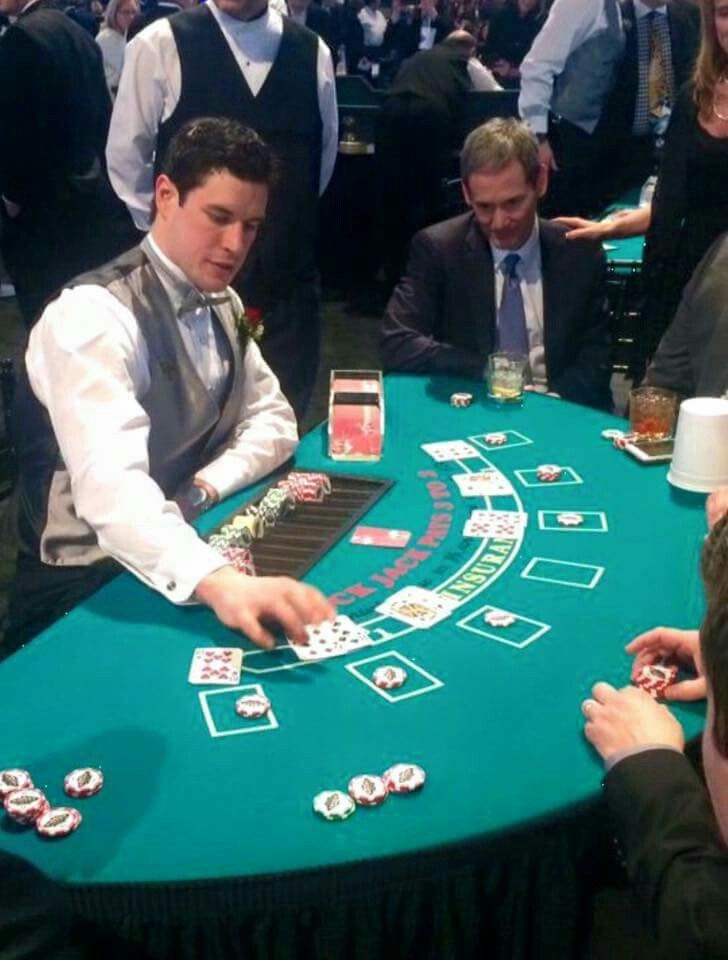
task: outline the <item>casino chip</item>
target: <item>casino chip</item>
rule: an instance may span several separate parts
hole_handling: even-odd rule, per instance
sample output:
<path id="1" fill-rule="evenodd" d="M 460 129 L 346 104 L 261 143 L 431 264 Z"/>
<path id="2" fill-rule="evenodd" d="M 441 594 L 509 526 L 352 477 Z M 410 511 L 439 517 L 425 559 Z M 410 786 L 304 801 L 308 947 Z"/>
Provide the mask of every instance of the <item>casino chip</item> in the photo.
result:
<path id="1" fill-rule="evenodd" d="M 537 479 L 542 482 L 553 482 L 559 479 L 563 473 L 563 468 L 554 464 L 543 464 L 536 468 Z"/>
<path id="2" fill-rule="evenodd" d="M 470 406 L 473 401 L 473 396 L 471 393 L 461 392 L 451 394 L 450 401 L 451 406 L 464 408 Z"/>
<path id="3" fill-rule="evenodd" d="M 237 699 L 235 703 L 235 712 L 240 716 L 246 719 L 258 719 L 266 715 L 271 708 L 271 704 L 266 696 L 259 694 L 246 695 Z"/>
<path id="4" fill-rule="evenodd" d="M 491 626 L 502 628 L 506 628 L 515 623 L 517 618 L 513 615 L 505 611 L 493 609 L 488 611 L 484 616 L 485 622 Z"/>
<path id="5" fill-rule="evenodd" d="M 64 779 L 64 789 L 67 795 L 76 798 L 87 798 L 99 792 L 104 784 L 104 779 L 102 771 L 96 768 L 79 768 L 70 772 Z"/>
<path id="6" fill-rule="evenodd" d="M 407 673 L 405 669 L 399 666 L 389 664 L 378 667 L 374 672 L 372 676 L 373 681 L 376 686 L 381 689 L 396 689 L 402 687 L 407 679 Z"/>
<path id="7" fill-rule="evenodd" d="M 30 775 L 27 770 L 12 768 L 0 771 L 0 800 L 4 800 L 10 793 L 16 790 L 31 788 L 34 786 Z"/>
<path id="8" fill-rule="evenodd" d="M 615 441 L 623 438 L 625 434 L 623 430 L 609 428 L 602 431 L 600 436 L 604 439 L 611 441 Z"/>
<path id="9" fill-rule="evenodd" d="M 383 778 L 375 775 L 364 774 L 353 777 L 348 784 L 348 792 L 351 798 L 358 804 L 365 806 L 374 806 L 382 804 L 386 800 L 389 791 Z"/>
<path id="10" fill-rule="evenodd" d="M 82 816 L 77 809 L 69 807 L 57 807 L 47 809 L 35 822 L 37 832 L 41 835 L 50 838 L 58 838 L 67 836 L 78 828 L 82 821 Z"/>
<path id="11" fill-rule="evenodd" d="M 389 792 L 400 793 L 409 793 L 414 792 L 422 788 L 426 779 L 425 771 L 419 765 L 399 763 L 384 771 L 383 778 Z"/>
<path id="12" fill-rule="evenodd" d="M 666 689 L 676 681 L 678 674 L 678 667 L 674 665 L 654 663 L 643 666 L 634 682 L 639 687 L 648 693 L 656 700 L 663 695 Z"/>
<path id="13" fill-rule="evenodd" d="M 4 800 L 4 808 L 10 818 L 23 825 L 32 825 L 40 815 L 44 813 L 49 807 L 49 803 L 43 792 L 35 788 L 29 788 L 14 791 L 6 796 Z"/>
<path id="14" fill-rule="evenodd" d="M 579 526 L 584 522 L 584 518 L 582 514 L 565 512 L 557 514 L 557 523 L 562 526 L 570 527 Z"/>
<path id="15" fill-rule="evenodd" d="M 490 446 L 500 446 L 506 444 L 508 439 L 506 434 L 502 432 L 494 432 L 485 435 L 485 442 Z"/>
<path id="16" fill-rule="evenodd" d="M 355 812 L 357 806 L 351 796 L 339 790 L 327 790 L 315 795 L 313 802 L 313 808 L 315 812 L 327 820 L 345 820 Z"/>

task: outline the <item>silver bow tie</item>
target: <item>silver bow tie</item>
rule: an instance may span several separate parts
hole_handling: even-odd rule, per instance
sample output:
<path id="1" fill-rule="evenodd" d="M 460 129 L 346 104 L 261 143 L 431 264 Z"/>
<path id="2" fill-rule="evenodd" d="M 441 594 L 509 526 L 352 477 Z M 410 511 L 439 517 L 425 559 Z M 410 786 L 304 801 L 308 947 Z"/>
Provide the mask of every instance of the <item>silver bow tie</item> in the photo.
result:
<path id="1" fill-rule="evenodd" d="M 220 293 L 206 294 L 191 288 L 187 293 L 178 307 L 177 314 L 179 317 L 203 308 L 209 308 L 213 309 L 218 306 L 225 303 L 230 302 L 230 296 L 225 293 Z"/>

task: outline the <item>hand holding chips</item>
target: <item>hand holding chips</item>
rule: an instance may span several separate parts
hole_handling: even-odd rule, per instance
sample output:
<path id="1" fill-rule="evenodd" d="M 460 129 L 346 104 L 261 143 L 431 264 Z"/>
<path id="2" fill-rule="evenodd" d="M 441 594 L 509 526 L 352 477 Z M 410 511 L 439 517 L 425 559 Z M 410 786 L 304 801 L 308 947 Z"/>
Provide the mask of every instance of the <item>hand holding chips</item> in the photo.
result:
<path id="1" fill-rule="evenodd" d="M 600 682 L 593 687 L 592 698 L 585 700 L 582 705 L 582 712 L 586 719 L 584 734 L 605 761 L 616 754 L 643 746 L 661 745 L 683 751 L 685 739 L 682 727 L 665 706 L 658 703 L 648 693 L 635 687 L 628 687 L 618 690 L 606 683 Z"/>
<path id="2" fill-rule="evenodd" d="M 657 627 L 638 636 L 626 646 L 626 651 L 635 657 L 632 669 L 632 681 L 636 682 L 645 666 L 665 663 L 674 664 L 696 675 L 693 677 L 672 683 L 660 694 L 666 700 L 686 701 L 704 699 L 706 695 L 706 685 L 701 663 L 699 634 L 697 630 L 685 630 L 663 627 Z"/>

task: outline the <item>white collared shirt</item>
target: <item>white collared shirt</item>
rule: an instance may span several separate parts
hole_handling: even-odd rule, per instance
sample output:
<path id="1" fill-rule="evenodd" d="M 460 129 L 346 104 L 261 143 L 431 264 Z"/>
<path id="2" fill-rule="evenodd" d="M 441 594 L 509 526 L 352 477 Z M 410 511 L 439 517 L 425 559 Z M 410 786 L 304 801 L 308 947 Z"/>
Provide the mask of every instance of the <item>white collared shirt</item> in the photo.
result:
<path id="1" fill-rule="evenodd" d="M 549 111 L 553 95 L 554 82 L 563 71 L 570 54 L 593 36 L 607 29 L 607 20 L 604 0 L 555 0 L 548 17 L 521 66 L 521 91 L 519 97 L 519 111 L 534 134 L 546 134 L 548 130 Z M 621 14 L 618 7 L 618 14 L 621 24 Z"/>
<path id="2" fill-rule="evenodd" d="M 65 290 L 47 308 L 31 332 L 25 361 L 32 390 L 49 414 L 64 463 L 69 473 L 75 511 L 95 531 L 101 548 L 148 585 L 176 603 L 188 602 L 200 580 L 225 564 L 217 552 L 204 543 L 149 474 L 148 444 L 150 421 L 140 401 L 150 387 L 148 347 L 133 314 L 103 286 L 85 285 Z M 298 443 L 295 415 L 255 343 L 248 342 L 244 358 L 244 394 L 237 427 L 229 447 L 196 473 L 223 497 L 260 479 L 288 459 Z M 209 350 L 186 332 L 183 320 L 179 327 L 191 358 L 203 381 L 209 364 Z"/>
<path id="3" fill-rule="evenodd" d="M 126 48 L 124 65 L 111 119 L 106 151 L 109 176 L 114 190 L 127 206 L 139 230 L 149 229 L 154 182 L 154 156 L 159 126 L 172 115 L 179 102 L 181 93 L 181 71 L 178 51 L 168 19 L 162 18 L 152 23 L 137 35 Z M 222 13 L 212 0 L 205 1 L 218 24 L 253 95 L 258 96 L 278 53 L 283 31 L 283 16 L 269 7 L 261 17 L 246 23 Z M 338 119 L 334 71 L 330 53 L 325 43 L 319 38 L 317 66 L 318 101 L 322 124 L 322 150 L 320 174 L 320 193 L 324 190 L 332 176 L 338 148 Z M 209 81 L 214 84 L 214 70 Z"/>
<path id="4" fill-rule="evenodd" d="M 662 16 L 667 16 L 667 8 L 665 4 L 659 6 L 654 8 L 650 7 L 642 2 L 642 0 L 634 0 L 633 4 L 634 6 L 635 18 L 639 20 L 653 12 Z"/>
<path id="5" fill-rule="evenodd" d="M 495 295 L 497 322 L 501 322 L 499 317 L 504 285 L 504 258 L 511 253 L 517 254 L 520 258 L 516 268 L 523 300 L 529 341 L 529 362 L 533 386 L 546 389 L 547 375 L 545 359 L 543 313 L 543 290 L 539 225 L 536 219 L 532 232 L 524 244 L 517 250 L 508 250 L 500 249 L 491 242 L 491 246 L 495 275 Z"/>
<path id="6" fill-rule="evenodd" d="M 358 12 L 358 17 L 363 29 L 365 47 L 380 47 L 383 43 L 384 37 L 387 27 L 387 21 L 380 9 L 374 10 L 366 5 Z"/>

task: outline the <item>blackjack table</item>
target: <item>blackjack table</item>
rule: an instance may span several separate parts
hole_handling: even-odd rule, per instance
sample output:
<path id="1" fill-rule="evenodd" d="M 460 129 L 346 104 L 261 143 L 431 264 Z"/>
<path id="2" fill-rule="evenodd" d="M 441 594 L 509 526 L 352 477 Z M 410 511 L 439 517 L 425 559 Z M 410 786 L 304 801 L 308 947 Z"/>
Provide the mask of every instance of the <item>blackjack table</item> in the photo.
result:
<path id="1" fill-rule="evenodd" d="M 26 768 L 52 803 L 76 806 L 84 820 L 75 834 L 54 841 L 2 818 L 0 852 L 22 877 L 88 928 L 110 937 L 107 956 L 172 957 L 567 957 L 580 955 L 589 898 L 600 870 L 610 860 L 608 827 L 598 802 L 603 766 L 584 738 L 580 704 L 598 679 L 620 686 L 629 682 L 630 660 L 623 648 L 634 635 L 655 625 L 695 626 L 703 611 L 698 559 L 705 531 L 704 499 L 670 487 L 664 465 L 642 466 L 601 436 L 603 430 L 625 426 L 615 417 L 549 397 L 528 394 L 521 405 L 497 406 L 479 388 L 458 379 L 399 376 L 385 378 L 386 436 L 380 462 L 333 462 L 328 458 L 326 424 L 306 435 L 295 456 L 295 468 L 393 481 L 359 523 L 411 532 L 406 548 L 351 544 L 349 532 L 327 550 L 305 576 L 369 633 L 372 645 L 323 662 L 301 662 L 283 636 L 274 651 L 261 651 L 223 627 L 206 607 L 174 605 L 127 573 L 120 576 L 0 665 L 1 766 Z M 344 789 L 357 774 L 380 774 L 395 763 L 418 764 L 427 774 L 423 788 L 332 822 L 315 814 L 312 799 L 323 789 Z M 186 676 L 195 647 L 242 645 L 245 652 L 240 687 L 192 686 Z M 451 600 L 451 614 L 430 627 L 413 626 L 376 610 L 397 590 L 416 584 Z M 465 537 L 462 529 L 474 509 L 526 512 L 528 521 L 514 536 Z M 72 801 L 63 794 L 63 775 L 86 764 L 103 769 L 105 787 L 93 797 Z M 511 492 L 479 497 L 461 495 L 455 476 L 491 470 Z M 233 708 L 241 692 L 267 695 L 272 708 L 262 719 L 241 719 Z M 382 690 L 371 681 L 376 666 L 402 665 L 408 680 L 398 689 Z M 199 522 L 204 534 L 256 491 L 246 490 L 219 505 Z M 673 707 L 690 737 L 703 727 L 702 705 Z M 421 445 L 460 441 L 460 458 L 436 461 Z M 451 406 L 450 395 L 460 390 L 475 392 L 469 407 Z M 558 464 L 559 478 L 540 481 L 537 467 Z"/>

